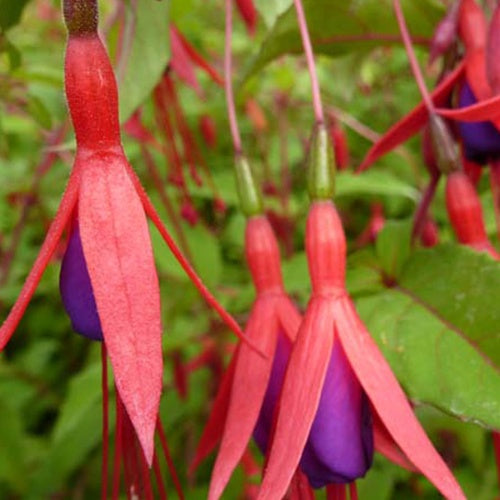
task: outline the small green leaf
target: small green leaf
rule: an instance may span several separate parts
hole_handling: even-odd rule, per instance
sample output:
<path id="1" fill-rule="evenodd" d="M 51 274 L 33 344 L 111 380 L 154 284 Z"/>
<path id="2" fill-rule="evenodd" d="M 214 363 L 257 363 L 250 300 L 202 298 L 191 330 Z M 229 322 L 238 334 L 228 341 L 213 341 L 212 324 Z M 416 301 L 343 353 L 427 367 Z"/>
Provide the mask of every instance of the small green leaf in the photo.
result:
<path id="1" fill-rule="evenodd" d="M 0 28 L 3 30 L 7 30 L 19 23 L 23 10 L 29 1 L 30 0 L 0 0 Z"/>
<path id="2" fill-rule="evenodd" d="M 36 95 L 29 94 L 27 97 L 27 108 L 32 117 L 33 117 L 40 126 L 46 129 L 50 129 L 52 125 L 52 121 L 51 114 L 41 100 Z"/>
<path id="3" fill-rule="evenodd" d="M 132 31 L 130 35 L 131 44 L 126 61 L 123 68 L 119 67 L 117 73 L 120 85 L 120 118 L 122 123 L 126 121 L 135 110 L 145 100 L 159 80 L 166 67 L 170 55 L 169 46 L 169 1 L 137 0 L 135 12 L 129 16 L 128 26 Z"/>
<path id="4" fill-rule="evenodd" d="M 397 279 L 405 262 L 408 258 L 410 254 L 411 234 L 412 225 L 411 221 L 397 221 L 391 220 L 385 222 L 383 229 L 378 233 L 375 246 L 377 255 L 382 266 L 382 270 L 389 279 Z"/>

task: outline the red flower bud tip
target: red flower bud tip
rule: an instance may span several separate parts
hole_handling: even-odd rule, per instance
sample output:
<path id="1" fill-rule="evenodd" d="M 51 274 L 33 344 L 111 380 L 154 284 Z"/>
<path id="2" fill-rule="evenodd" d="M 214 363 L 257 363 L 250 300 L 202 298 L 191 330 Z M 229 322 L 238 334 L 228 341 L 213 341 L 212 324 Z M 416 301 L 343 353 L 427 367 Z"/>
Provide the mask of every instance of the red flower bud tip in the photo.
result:
<path id="1" fill-rule="evenodd" d="M 208 115 L 205 114 L 199 117 L 199 129 L 202 136 L 207 146 L 212 149 L 215 148 L 217 142 L 217 138 L 215 124 L 212 118 Z"/>
<path id="2" fill-rule="evenodd" d="M 492 246 L 488 239 L 485 228 L 482 209 L 479 197 L 474 187 L 468 177 L 461 171 L 453 173 L 447 177 L 446 190 L 446 205 L 451 225 L 459 242 L 481 251 L 485 251 L 491 254 L 494 258 L 498 258 L 498 254 Z"/>
<path id="3" fill-rule="evenodd" d="M 449 9 L 445 17 L 440 22 L 436 28 L 431 42 L 429 58 L 429 64 L 431 64 L 439 57 L 449 51 L 456 39 L 458 24 L 458 16 L 460 1 L 456 0 Z"/>
<path id="4" fill-rule="evenodd" d="M 347 140 L 345 133 L 343 129 L 338 123 L 335 123 L 330 126 L 330 133 L 333 145 L 336 164 L 339 170 L 342 170 L 348 167 L 350 163 L 350 157 Z"/>
<path id="5" fill-rule="evenodd" d="M 428 218 L 425 222 L 423 226 L 420 238 L 423 246 L 426 247 L 433 247 L 439 243 L 439 232 L 438 228 L 436 224 L 433 220 Z"/>
<path id="6" fill-rule="evenodd" d="M 252 123 L 256 132 L 260 133 L 264 132 L 268 130 L 268 122 L 264 113 L 261 107 L 255 99 L 251 98 L 246 101 L 245 106 L 245 110 L 248 117 Z"/>
<path id="7" fill-rule="evenodd" d="M 171 51 L 170 68 L 176 73 L 179 78 L 196 91 L 196 92 L 202 98 L 203 93 L 196 76 L 191 58 L 189 54 L 186 50 L 179 36 L 178 31 L 171 26 L 170 29 L 170 37 Z"/>
<path id="8" fill-rule="evenodd" d="M 312 284 L 312 295 L 292 349 L 283 383 L 263 480 L 258 500 L 273 500 L 284 496 L 298 466 L 307 475 L 312 487 L 319 487 L 333 483 L 349 483 L 364 475 L 371 463 L 373 445 L 371 412 L 373 416 L 374 434 L 390 436 L 395 444 L 388 449 L 386 439 L 383 447 L 385 452 L 399 448 L 409 461 L 435 485 L 445 497 L 459 500 L 466 499 L 451 473 L 428 439 L 390 368 L 357 314 L 344 286 L 345 262 L 345 240 L 342 227 L 333 203 L 329 201 L 316 201 L 311 206 L 306 229 L 306 248 Z"/>
<path id="9" fill-rule="evenodd" d="M 487 31 L 487 23 L 483 12 L 475 0 L 461 0 L 459 12 L 459 34 L 465 45 L 467 51 L 470 51 L 480 49 L 484 49 L 486 43 Z"/>
<path id="10" fill-rule="evenodd" d="M 216 213 L 222 214 L 222 215 L 226 213 L 227 207 L 227 206 L 225 202 L 222 198 L 218 197 L 217 196 L 214 200 L 214 209 Z"/>
<path id="11" fill-rule="evenodd" d="M 385 218 L 383 210 L 383 205 L 379 203 L 373 203 L 371 207 L 371 216 L 369 221 L 366 227 L 356 240 L 356 247 L 360 248 L 366 245 L 375 241 L 378 234 L 382 229 L 385 223 Z"/>
<path id="12" fill-rule="evenodd" d="M 283 289 L 278 246 L 272 230 L 265 216 L 253 216 L 248 219 L 245 238 L 245 252 L 257 295 L 249 317 L 245 331 L 268 357 L 261 358 L 243 344 L 239 345 L 228 368 L 200 442 L 195 460 L 196 464 L 210 452 L 221 438 L 220 448 L 213 470 L 208 499 L 215 499 L 220 497 L 234 469 L 241 459 L 253 434 L 259 445 L 266 441 L 271 431 L 273 413 L 286 365 L 287 357 L 282 355 L 294 340 L 300 321 L 300 316 Z"/>
<path id="13" fill-rule="evenodd" d="M 257 12 L 255 8 L 252 0 L 236 0 L 237 7 L 244 21 L 248 31 L 250 35 L 254 35 L 256 27 L 257 21 Z"/>
<path id="14" fill-rule="evenodd" d="M 486 57 L 486 70 L 489 83 L 493 94 L 500 94 L 500 5 L 497 3 L 490 22 L 487 40 Z"/>
<path id="15" fill-rule="evenodd" d="M 181 208 L 181 217 L 192 226 L 195 226 L 198 222 L 199 216 L 193 204 L 189 200 L 185 200 Z"/>

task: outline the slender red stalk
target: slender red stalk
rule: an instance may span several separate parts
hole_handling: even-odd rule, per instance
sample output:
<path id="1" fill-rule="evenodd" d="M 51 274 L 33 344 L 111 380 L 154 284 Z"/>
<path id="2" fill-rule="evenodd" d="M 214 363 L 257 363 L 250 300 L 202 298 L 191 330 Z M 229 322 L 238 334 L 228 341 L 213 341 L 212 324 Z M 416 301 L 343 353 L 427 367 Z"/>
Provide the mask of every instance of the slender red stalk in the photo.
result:
<path id="1" fill-rule="evenodd" d="M 394 8 L 405 47 L 415 80 L 419 88 L 422 98 L 429 113 L 435 113 L 435 108 L 426 86 L 424 79 L 416 58 L 412 43 L 401 7 L 400 0 L 393 0 Z"/>
<path id="2" fill-rule="evenodd" d="M 144 496 L 145 500 L 153 500 L 153 492 L 152 488 L 150 475 L 149 468 L 144 455 L 142 449 L 139 449 L 138 452 L 140 464 L 140 468 L 142 476 L 142 484 L 144 492 Z M 131 432 L 134 432 L 133 428 L 131 426 Z M 137 440 L 134 436 L 134 442 Z"/>
<path id="3" fill-rule="evenodd" d="M 232 0 L 226 0 L 225 6 L 226 14 L 225 39 L 224 70 L 225 76 L 224 81 L 227 107 L 230 130 L 233 142 L 234 152 L 238 155 L 242 153 L 242 149 L 241 138 L 238 126 L 235 108 L 234 97 L 232 85 L 232 58 L 231 49 L 232 27 Z"/>
<path id="4" fill-rule="evenodd" d="M 141 145 L 141 152 L 147 169 L 151 177 L 169 218 L 172 223 L 173 227 L 178 239 L 181 248 L 189 261 L 193 261 L 189 246 L 181 224 L 168 195 L 153 157 L 149 151 L 145 146 Z"/>
<path id="5" fill-rule="evenodd" d="M 320 93 L 320 89 L 317 74 L 311 42 L 306 20 L 306 19 L 301 0 L 294 0 L 299 27 L 310 76 L 312 97 L 316 123 L 320 124 L 324 123 L 324 116 Z"/>
<path id="6" fill-rule="evenodd" d="M 108 473 L 109 465 L 108 467 L 109 447 L 109 396 L 108 387 L 107 364 L 107 350 L 104 342 L 101 342 L 101 349 L 102 381 L 102 395 L 103 399 L 102 414 L 102 439 L 103 443 L 102 448 L 102 473 L 101 496 L 102 500 L 107 500 L 108 496 Z"/>
<path id="7" fill-rule="evenodd" d="M 158 418 L 157 424 L 157 428 L 160 439 L 161 446 L 174 484 L 179 500 L 184 500 L 184 496 L 181 484 L 174 465 L 168 445 L 165 432 L 162 424 L 160 419 Z"/>
<path id="8" fill-rule="evenodd" d="M 350 500 L 358 500 L 358 496 L 356 484 L 357 483 L 353 482 L 349 484 L 349 486 Z"/>
<path id="9" fill-rule="evenodd" d="M 497 470 L 497 475 L 499 483 L 500 483 L 500 432 L 498 431 L 493 431 L 492 433 L 494 449 L 496 462 Z"/>
<path id="10" fill-rule="evenodd" d="M 123 450 L 122 451 L 123 429 L 123 415 L 122 417 L 123 409 L 118 400 L 119 397 L 115 387 L 116 408 L 115 425 L 115 446 L 113 464 L 112 493 L 112 500 L 118 500 L 120 487 L 120 469 Z"/>
<path id="11" fill-rule="evenodd" d="M 346 486 L 343 484 L 331 484 L 326 487 L 326 494 L 327 500 L 346 500 Z"/>
<path id="12" fill-rule="evenodd" d="M 167 494 L 162 476 L 161 471 L 161 470 L 156 452 L 153 457 L 153 467 L 156 479 L 158 491 L 158 495 L 160 500 L 166 500 L 167 498 Z"/>
<path id="13" fill-rule="evenodd" d="M 431 176 L 428 184 L 425 189 L 414 215 L 412 233 L 412 240 L 414 241 L 419 238 L 422 233 L 424 227 L 427 220 L 427 216 L 430 204 L 434 196 L 440 178 L 439 174 Z"/>

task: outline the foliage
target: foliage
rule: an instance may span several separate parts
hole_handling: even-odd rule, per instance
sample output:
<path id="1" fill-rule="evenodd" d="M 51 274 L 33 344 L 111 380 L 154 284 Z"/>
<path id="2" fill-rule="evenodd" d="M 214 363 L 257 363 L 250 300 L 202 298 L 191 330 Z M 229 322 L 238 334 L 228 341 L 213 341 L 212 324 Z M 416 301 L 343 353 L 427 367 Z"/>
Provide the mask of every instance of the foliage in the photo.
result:
<path id="1" fill-rule="evenodd" d="M 418 140 L 413 140 L 378 162 L 374 169 L 359 176 L 345 170 L 337 176 L 336 200 L 348 235 L 349 250 L 348 287 L 363 318 L 413 403 L 435 443 L 451 464 L 470 498 L 489 499 L 499 494 L 489 430 L 500 429 L 500 270 L 497 261 L 455 243 L 446 215 L 443 187 L 439 186 L 432 211 L 443 243 L 429 250 L 410 244 L 411 217 L 427 180 Z M 62 247 L 46 273 L 15 335 L 0 358 L 0 498 L 96 498 L 100 492 L 101 402 L 99 347 L 73 334 L 59 297 L 57 280 Z M 0 1 L 0 318 L 5 318 L 36 255 L 65 186 L 75 149 L 63 92 L 63 59 L 66 34 L 61 20 L 59 0 Z M 266 206 L 277 215 L 276 229 L 282 229 L 283 270 L 286 287 L 303 311 L 310 291 L 303 241 L 307 202 L 303 159 L 313 119 L 307 77 L 300 54 L 302 50 L 292 2 L 258 0 L 259 24 L 255 38 L 249 38 L 242 23 L 237 23 L 233 47 L 237 68 L 239 120 L 246 152 L 263 185 L 267 186 Z M 353 166 L 358 165 L 377 133 L 382 133 L 419 100 L 388 0 L 353 0 L 341 2 L 304 0 L 318 61 L 324 100 L 345 128 Z M 206 179 L 200 187 L 190 178 L 187 185 L 200 219 L 193 227 L 179 217 L 183 199 L 173 184 L 163 186 L 178 216 L 173 221 L 146 166 L 141 142 L 124 133 L 124 148 L 166 224 L 178 238 L 176 224 L 180 224 L 183 243 L 201 277 L 242 326 L 254 297 L 243 255 L 244 219 L 239 211 L 232 172 L 232 157 L 223 91 L 198 70 L 203 97 L 174 76 L 184 114 L 227 209 L 224 215 L 213 208 L 213 191 Z M 206 498 L 211 463 L 203 463 L 194 481 L 187 477 L 187 464 L 192 458 L 216 388 L 217 374 L 209 364 L 186 374 L 188 383 L 187 399 L 181 397 L 175 369 L 179 358 L 185 367 L 212 342 L 224 361 L 233 339 L 199 296 L 151 226 L 153 242 L 162 291 L 165 367 L 161 414 L 177 468 L 189 499 Z M 173 21 L 192 44 L 221 71 L 223 48 L 223 2 L 173 0 L 100 2 L 101 23 L 117 71 L 123 124 L 140 105 L 144 123 L 162 140 L 154 120 L 155 106 L 151 94 L 169 60 L 169 20 Z M 360 485 L 360 498 L 437 498 L 429 483 L 378 458 L 373 469 Z M 410 28 L 424 47 L 445 10 L 438 0 L 404 1 Z M 376 242 L 360 250 L 355 240 L 369 222 L 372 204 L 381 202 L 387 221 Z M 211 115 L 217 131 L 217 148 L 206 147 L 197 127 L 201 114 Z M 485 178 L 479 185 L 489 235 L 496 246 L 493 208 Z M 257 100 L 265 116 L 265 127 L 259 129 L 245 105 L 250 97 Z M 226 498 L 238 498 L 246 478 L 238 472 L 230 483 Z M 169 168 L 162 152 L 149 148 L 164 181 Z M 124 25 L 111 21 L 120 3 L 124 9 Z M 50 143 L 53 132 L 65 126 L 64 140 Z M 289 166 L 291 187 L 288 193 L 282 168 Z M 55 153 L 55 161 L 47 167 L 43 162 L 48 153 Z M 120 49 L 120 37 L 125 37 L 126 50 Z M 418 54 L 422 62 L 427 51 Z"/>

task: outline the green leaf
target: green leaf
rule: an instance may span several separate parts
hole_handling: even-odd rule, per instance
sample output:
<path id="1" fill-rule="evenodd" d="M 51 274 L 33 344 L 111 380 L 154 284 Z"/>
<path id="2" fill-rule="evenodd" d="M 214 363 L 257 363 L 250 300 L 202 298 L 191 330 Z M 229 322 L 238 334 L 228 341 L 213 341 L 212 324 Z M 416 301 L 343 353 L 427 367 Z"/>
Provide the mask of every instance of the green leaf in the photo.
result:
<path id="1" fill-rule="evenodd" d="M 30 93 L 27 97 L 27 108 L 30 114 L 41 127 L 46 129 L 50 129 L 52 125 L 52 119 L 50 113 L 42 101 L 36 96 Z"/>
<path id="2" fill-rule="evenodd" d="M 303 0 L 304 8 L 310 32 L 314 50 L 318 54 L 337 56 L 356 50 L 368 50 L 380 45 L 400 43 L 398 27 L 393 13 L 391 0 L 374 0 L 333 2 L 329 0 Z M 244 75 L 243 81 L 271 61 L 285 54 L 299 54 L 303 52 L 302 43 L 296 19 L 295 7 L 291 5 L 277 20 L 260 48 L 260 50 L 250 63 Z M 443 15 L 443 7 L 431 0 L 403 0 L 402 2 L 411 35 L 430 37 L 436 24 Z"/>
<path id="3" fill-rule="evenodd" d="M 259 13 L 262 17 L 267 27 L 270 28 L 274 25 L 278 17 L 282 14 L 293 4 L 293 0 L 255 0 L 255 5 Z"/>
<path id="4" fill-rule="evenodd" d="M 29 0 L 0 0 L 0 28 L 3 30 L 7 30 L 12 27 L 19 23 L 23 10 Z"/>
<path id="5" fill-rule="evenodd" d="M 336 188 L 335 197 L 341 197 L 370 195 L 377 196 L 397 196 L 409 199 L 414 202 L 418 200 L 420 195 L 417 189 L 394 176 L 388 172 L 374 170 L 370 170 L 359 175 L 349 172 L 339 172 L 336 176 Z"/>
<path id="6" fill-rule="evenodd" d="M 380 261 L 384 274 L 390 279 L 397 279 L 405 262 L 409 258 L 410 252 L 412 221 L 400 221 L 390 220 L 385 222 L 383 229 L 378 233 L 375 246 L 377 255 Z"/>
<path id="7" fill-rule="evenodd" d="M 498 364 L 500 357 L 499 311 L 497 306 L 500 299 L 500 265 L 488 256 L 476 253 L 464 247 L 445 245 L 429 250 L 417 251 L 407 262 L 395 287 L 373 296 L 359 299 L 357 305 L 360 314 L 388 360 L 396 375 L 412 399 L 429 404 L 464 420 L 476 422 L 491 428 L 500 429 L 500 376 Z"/>
<path id="8" fill-rule="evenodd" d="M 100 363 L 94 363 L 73 378 L 69 385 L 69 389 L 51 438 L 50 447 L 42 465 L 30 481 L 28 498 L 47 498 L 49 494 L 57 491 L 64 483 L 72 472 L 83 463 L 90 452 L 99 442 L 101 438 L 101 403 L 102 399 L 101 388 L 101 367 Z"/>
<path id="9" fill-rule="evenodd" d="M 120 118 L 122 123 L 126 121 L 135 110 L 145 100 L 159 80 L 166 67 L 170 55 L 169 46 L 169 24 L 168 20 L 169 6 L 169 1 L 165 0 L 158 1 L 144 0 L 137 0 L 135 10 L 128 18 L 128 29 L 132 30 L 129 36 L 131 44 L 124 67 L 119 67 L 117 72 L 120 85 Z"/>

